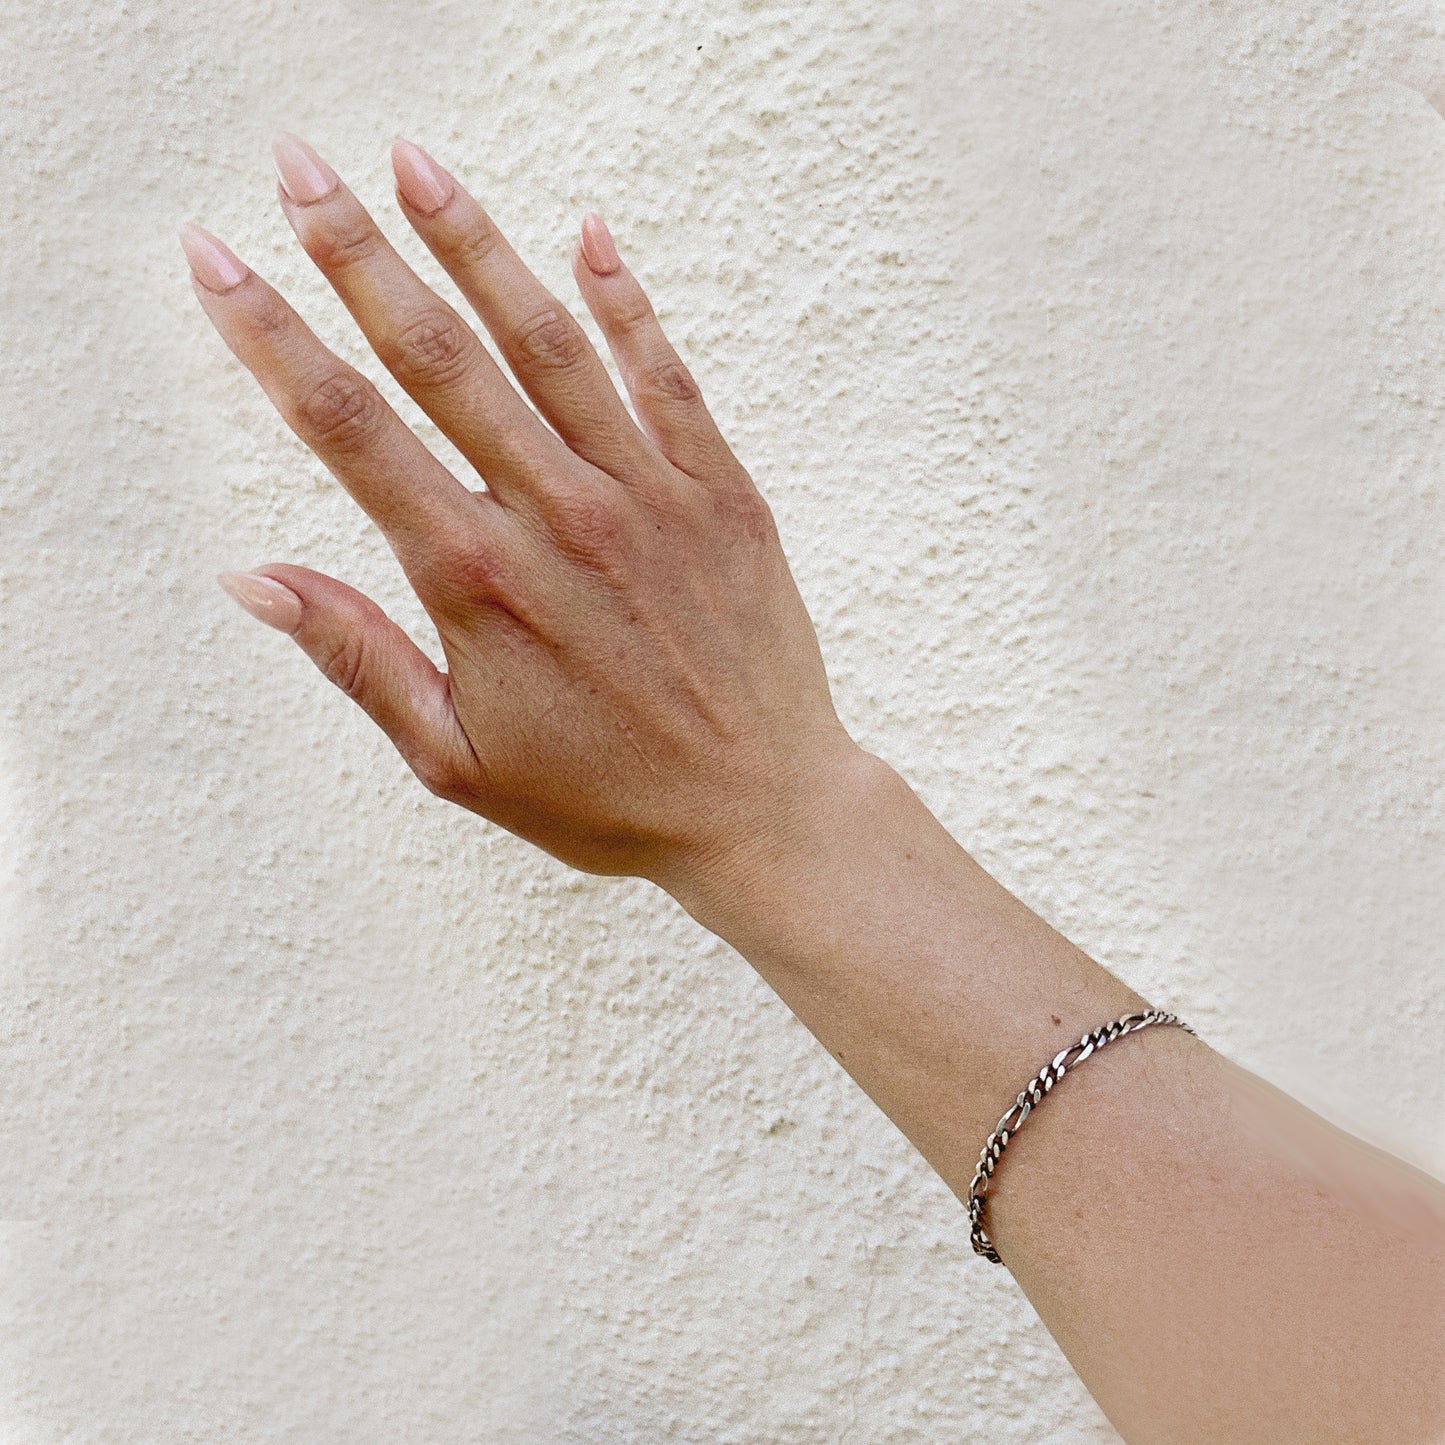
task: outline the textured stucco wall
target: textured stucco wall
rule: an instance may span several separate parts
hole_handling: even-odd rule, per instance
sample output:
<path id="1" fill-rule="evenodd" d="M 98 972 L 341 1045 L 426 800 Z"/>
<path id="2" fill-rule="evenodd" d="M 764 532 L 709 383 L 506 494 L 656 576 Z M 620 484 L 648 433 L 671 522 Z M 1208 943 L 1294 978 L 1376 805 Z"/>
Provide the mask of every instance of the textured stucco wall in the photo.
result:
<path id="1" fill-rule="evenodd" d="M 359 583 L 420 632 L 422 617 L 379 539 L 226 354 L 191 298 L 173 228 L 195 215 L 284 288 L 325 336 L 380 377 L 275 207 L 265 141 L 281 125 L 311 137 L 436 277 L 390 200 L 385 145 L 410 133 L 460 171 L 547 280 L 573 299 L 565 254 L 583 209 L 604 211 L 777 513 L 849 724 L 905 773 L 974 854 L 1064 932 L 1231 1055 L 1436 1170 L 1445 1169 L 1442 637 L 1445 123 L 1394 74 L 1441 78 L 1429 7 L 1147 2 L 570 4 L 557 0 L 7 4 L 0 440 L 0 916 L 5 954 L 0 1016 L 0 1441 L 13 1445 L 185 1442 L 776 1442 L 1100 1442 L 1115 1438 L 1006 1274 L 973 1257 L 957 1203 L 743 963 L 646 884 L 585 878 L 421 791 L 378 733 L 286 641 L 245 620 L 211 582 L 219 567 L 301 560 Z"/>

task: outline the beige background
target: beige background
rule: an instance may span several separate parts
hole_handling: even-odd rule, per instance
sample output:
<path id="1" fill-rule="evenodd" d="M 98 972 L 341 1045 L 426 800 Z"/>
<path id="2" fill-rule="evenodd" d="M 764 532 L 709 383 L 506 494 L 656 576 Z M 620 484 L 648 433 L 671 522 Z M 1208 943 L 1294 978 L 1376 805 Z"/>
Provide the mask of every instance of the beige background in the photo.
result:
<path id="1" fill-rule="evenodd" d="M 434 277 L 391 201 L 385 147 L 405 132 L 459 170 L 547 281 L 575 301 L 566 255 L 583 210 L 603 210 L 776 512 L 851 727 L 902 771 L 976 856 L 1060 929 L 1230 1055 L 1436 1171 L 1445 1171 L 1441 491 L 1445 124 L 1414 91 L 1445 75 L 1430 7 L 1233 3 L 564 3 L 560 0 L 6 4 L 0 447 L 0 821 L 4 968 L 0 1015 L 0 1438 L 10 1445 L 182 1442 L 770 1442 L 1102 1442 L 1115 1438 L 1004 1271 L 971 1255 L 959 1205 L 741 961 L 647 885 L 586 878 L 422 792 L 379 736 L 286 641 L 246 620 L 212 583 L 218 568 L 294 559 L 357 581 L 421 633 L 421 615 L 379 539 L 226 354 L 191 297 L 173 229 L 192 216 L 223 234 L 349 356 L 361 348 L 276 207 L 265 142 L 282 125 L 312 138 Z"/>

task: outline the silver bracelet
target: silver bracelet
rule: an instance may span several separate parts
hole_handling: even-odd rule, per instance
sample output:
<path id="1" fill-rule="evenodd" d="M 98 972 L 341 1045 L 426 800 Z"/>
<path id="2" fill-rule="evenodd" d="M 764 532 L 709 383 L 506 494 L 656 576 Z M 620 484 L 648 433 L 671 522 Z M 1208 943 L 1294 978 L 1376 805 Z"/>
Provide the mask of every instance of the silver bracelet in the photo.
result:
<path id="1" fill-rule="evenodd" d="M 982 1149 L 978 1168 L 970 1185 L 967 1202 L 971 1226 L 971 1239 L 974 1251 L 997 1265 L 1003 1263 L 983 1226 L 989 1183 L 1005 1148 L 1031 1110 L 1067 1071 L 1116 1038 L 1152 1024 L 1174 1024 L 1193 1035 L 1196 1031 L 1174 1014 L 1151 1009 L 1145 1012 L 1126 1016 L 1084 1035 L 1080 1041 L 1057 1054 L 1029 1083 L 1001 1119 Z"/>

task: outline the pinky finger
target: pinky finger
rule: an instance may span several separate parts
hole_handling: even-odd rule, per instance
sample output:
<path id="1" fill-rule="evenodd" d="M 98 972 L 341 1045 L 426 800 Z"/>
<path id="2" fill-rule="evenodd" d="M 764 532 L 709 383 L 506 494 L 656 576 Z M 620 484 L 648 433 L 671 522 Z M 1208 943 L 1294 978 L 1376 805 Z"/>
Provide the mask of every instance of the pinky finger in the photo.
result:
<path id="1" fill-rule="evenodd" d="M 582 223 L 582 238 L 573 255 L 573 271 L 584 300 L 596 320 L 618 366 L 640 424 L 659 450 L 680 470 L 700 480 L 732 479 L 743 470 L 719 431 L 692 376 L 665 335 L 643 288 L 619 257 L 610 232 L 600 216 L 589 212 Z"/>
<path id="2" fill-rule="evenodd" d="M 220 574 L 218 580 L 225 591 L 253 616 L 290 635 L 330 681 L 348 695 L 377 723 L 424 785 L 440 797 L 462 803 L 478 771 L 477 758 L 453 708 L 448 679 L 377 604 L 344 583 L 306 568 L 274 563 L 252 572 Z"/>

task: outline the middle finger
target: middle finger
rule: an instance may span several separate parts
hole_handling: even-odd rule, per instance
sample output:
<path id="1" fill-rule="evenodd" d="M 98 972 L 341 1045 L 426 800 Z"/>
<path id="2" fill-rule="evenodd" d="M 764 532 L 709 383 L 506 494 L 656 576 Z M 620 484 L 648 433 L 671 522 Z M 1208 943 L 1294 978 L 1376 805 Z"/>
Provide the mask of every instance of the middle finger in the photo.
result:
<path id="1" fill-rule="evenodd" d="M 317 152 L 294 136 L 280 135 L 274 144 L 282 207 L 303 246 L 345 304 L 380 360 L 474 467 L 503 504 L 512 504 L 534 495 L 569 459 L 566 448 L 524 401 L 482 343 L 458 313 L 424 283 L 389 242 L 364 207 Z"/>

